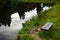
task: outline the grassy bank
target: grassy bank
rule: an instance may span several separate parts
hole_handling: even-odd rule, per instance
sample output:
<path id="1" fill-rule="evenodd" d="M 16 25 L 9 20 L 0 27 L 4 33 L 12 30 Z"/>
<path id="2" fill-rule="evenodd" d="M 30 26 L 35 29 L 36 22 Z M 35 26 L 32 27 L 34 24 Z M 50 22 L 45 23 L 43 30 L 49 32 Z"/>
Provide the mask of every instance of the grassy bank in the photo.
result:
<path id="1" fill-rule="evenodd" d="M 45 3 L 50 3 L 55 2 L 59 2 L 60 0 L 19 0 L 17 1 L 24 2 L 39 2 L 42 3 L 40 2 Z"/>
<path id="2" fill-rule="evenodd" d="M 45 15 L 45 19 L 43 16 L 43 20 L 42 18 L 40 23 L 42 24 L 42 25 L 46 23 L 47 22 L 52 22 L 53 24 L 52 28 L 48 31 L 40 31 L 39 33 L 39 37 L 40 37 L 44 40 L 60 40 L 60 31 L 59 33 L 60 29 L 60 20 L 59 22 L 60 18 L 60 4 L 56 4 L 56 5 L 46 12 L 45 13 L 46 17 Z"/>
<path id="3" fill-rule="evenodd" d="M 17 40 L 41 40 L 39 39 L 44 40 L 60 40 L 60 4 L 58 2 L 57 4 L 47 11 L 43 12 L 41 12 L 40 11 L 39 16 L 34 17 L 30 20 L 28 20 L 24 25 L 23 23 L 23 27 L 19 32 L 17 38 Z M 52 22 L 53 24 L 53 26 L 49 29 L 51 30 L 46 31 L 39 29 L 46 23 L 48 22 Z"/>

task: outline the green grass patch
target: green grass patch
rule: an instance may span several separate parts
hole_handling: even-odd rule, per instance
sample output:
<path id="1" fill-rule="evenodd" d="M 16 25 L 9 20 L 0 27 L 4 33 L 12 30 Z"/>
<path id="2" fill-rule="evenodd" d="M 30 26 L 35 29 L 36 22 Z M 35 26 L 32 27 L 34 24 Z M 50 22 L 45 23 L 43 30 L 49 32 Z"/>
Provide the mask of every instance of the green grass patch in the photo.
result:
<path id="1" fill-rule="evenodd" d="M 42 40 L 60 40 L 60 33 L 59 35 L 60 31 L 59 33 L 60 29 L 60 20 L 59 22 L 60 18 L 59 19 L 60 15 L 60 5 L 58 4 L 56 5 L 51 8 L 51 9 L 46 12 L 45 13 L 46 17 L 44 19 L 44 16 L 42 20 L 41 18 L 41 22 L 43 26 L 46 22 L 52 22 L 53 24 L 53 25 L 51 29 L 47 31 L 43 31 L 43 30 L 38 33 L 40 34 L 38 34 L 41 39 L 42 37 Z M 41 13 L 44 14 L 44 12 Z M 41 15 L 41 14 L 40 13 L 40 15 Z"/>
<path id="2" fill-rule="evenodd" d="M 39 31 L 38 36 L 43 40 L 60 40 L 60 4 L 58 3 L 49 10 L 44 12 L 40 12 L 38 16 L 36 17 L 34 17 L 30 20 L 23 24 L 23 26 L 22 30 L 20 30 L 18 34 L 19 34 L 21 39 L 19 40 L 33 40 L 31 36 L 30 35 L 29 31 L 34 28 L 41 27 L 46 23 L 48 22 L 52 22 L 53 24 L 53 25 L 48 31 L 44 31 L 44 30 Z M 27 38 L 26 36 L 27 34 Z M 40 27 L 40 25 L 41 25 L 41 26 Z M 28 36 L 29 36 L 29 37 L 28 38 Z M 30 39 L 30 37 L 31 37 L 31 38 Z"/>
<path id="3" fill-rule="evenodd" d="M 17 36 L 17 40 L 33 40 L 33 38 L 28 34 L 20 34 Z"/>
<path id="4" fill-rule="evenodd" d="M 60 2 L 59 0 L 19 0 L 17 1 L 24 2 L 35 2 L 46 3 L 58 2 Z"/>

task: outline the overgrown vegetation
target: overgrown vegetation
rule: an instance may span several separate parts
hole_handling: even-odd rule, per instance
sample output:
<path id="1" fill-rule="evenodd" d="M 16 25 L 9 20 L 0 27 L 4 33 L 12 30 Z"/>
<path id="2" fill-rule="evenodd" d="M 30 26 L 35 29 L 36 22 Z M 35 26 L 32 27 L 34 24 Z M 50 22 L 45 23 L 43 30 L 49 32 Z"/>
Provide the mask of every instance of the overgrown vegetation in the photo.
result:
<path id="1" fill-rule="evenodd" d="M 46 18 L 41 19 L 41 22 L 39 22 L 43 24 L 42 25 L 46 23 L 47 22 L 52 22 L 53 24 L 52 28 L 48 31 L 41 31 L 39 32 L 39 36 L 44 40 L 60 40 L 60 35 L 59 37 L 60 33 L 59 35 L 60 31 L 59 33 L 60 29 L 60 20 L 59 22 L 60 18 L 59 19 L 60 15 L 60 4 L 57 4 L 45 13 L 46 14 Z M 44 13 L 43 12 L 43 14 L 44 14 Z M 46 38 L 45 39 L 45 37 L 46 37 Z"/>
<path id="2" fill-rule="evenodd" d="M 50 28 L 50 30 L 47 31 L 42 30 L 38 31 L 38 33 L 37 32 L 35 32 L 36 33 L 38 34 L 38 36 L 41 38 L 41 40 L 60 40 L 60 4 L 58 3 L 50 9 L 47 11 L 44 12 L 40 12 L 40 13 L 38 17 L 35 17 L 28 21 L 25 24 L 23 24 L 23 27 L 22 30 L 19 31 L 19 33 L 18 33 L 20 36 L 19 38 L 23 38 L 18 40 L 34 40 L 34 38 L 33 37 L 32 38 L 30 34 L 31 34 L 31 31 L 33 31 L 34 34 L 34 31 L 33 31 L 34 28 L 41 28 L 46 22 L 52 22 L 53 23 L 53 26 Z M 27 35 L 30 36 L 30 37 L 27 37 L 22 35 L 25 35 L 25 34 Z M 23 36 L 23 37 L 22 36 Z M 18 37 L 17 37 L 18 38 Z M 30 37 L 31 37 L 31 38 Z"/>
<path id="3" fill-rule="evenodd" d="M 24 2 L 39 2 L 48 3 L 49 2 L 50 3 L 55 2 L 59 2 L 59 0 L 19 0 L 17 1 Z"/>

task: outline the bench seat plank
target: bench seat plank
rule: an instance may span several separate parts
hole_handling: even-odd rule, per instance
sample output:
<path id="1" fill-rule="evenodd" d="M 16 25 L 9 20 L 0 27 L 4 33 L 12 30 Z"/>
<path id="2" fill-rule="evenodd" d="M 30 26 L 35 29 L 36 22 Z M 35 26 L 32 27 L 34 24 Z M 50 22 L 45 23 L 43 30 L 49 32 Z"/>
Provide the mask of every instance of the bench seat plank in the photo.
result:
<path id="1" fill-rule="evenodd" d="M 44 30 L 49 30 L 50 28 L 53 24 L 53 23 L 48 22 L 42 27 L 40 28 Z"/>

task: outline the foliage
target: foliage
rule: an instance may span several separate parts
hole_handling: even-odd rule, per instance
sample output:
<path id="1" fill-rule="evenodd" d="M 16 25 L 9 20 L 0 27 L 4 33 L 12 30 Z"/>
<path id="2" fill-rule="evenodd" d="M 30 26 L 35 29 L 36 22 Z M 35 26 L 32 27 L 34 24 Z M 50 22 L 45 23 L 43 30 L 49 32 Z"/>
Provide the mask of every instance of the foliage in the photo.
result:
<path id="1" fill-rule="evenodd" d="M 41 36 L 39 37 L 43 39 L 41 40 L 51 40 L 49 39 L 54 40 L 60 40 L 60 35 L 59 37 L 60 33 L 59 35 L 60 31 L 59 33 L 60 29 L 60 20 L 59 22 L 60 18 L 59 19 L 60 15 L 60 4 L 59 3 L 57 4 L 51 8 L 51 9 L 46 12 L 45 13 L 46 18 L 45 16 L 45 18 L 43 17 L 42 16 L 43 20 L 42 18 L 40 24 L 44 25 L 46 22 L 52 22 L 53 24 L 52 28 L 51 29 L 47 31 L 43 31 L 39 32 L 39 34 L 37 35 Z M 41 13 L 44 14 L 44 12 Z M 40 13 L 40 15 L 41 15 L 41 14 Z"/>
<path id="2" fill-rule="evenodd" d="M 29 34 L 27 29 L 23 28 L 24 29 L 20 30 L 17 36 L 17 39 L 15 40 L 33 40 L 33 39 Z"/>
<path id="3" fill-rule="evenodd" d="M 38 18 L 37 17 L 33 17 L 30 21 L 27 21 L 24 25 L 23 23 L 23 27 L 28 27 L 26 26 L 31 27 L 39 26 L 39 21 L 37 20 Z M 37 18 L 37 19 L 36 20 L 36 18 Z"/>
<path id="4" fill-rule="evenodd" d="M 19 0 L 17 1 L 24 2 L 37 2 L 44 3 L 48 3 L 59 2 L 59 0 Z"/>
<path id="5" fill-rule="evenodd" d="M 17 36 L 17 40 L 33 40 L 32 36 L 31 38 L 29 34 L 21 34 Z"/>
<path id="6" fill-rule="evenodd" d="M 41 37 L 43 40 L 45 38 L 50 40 L 51 39 L 55 38 L 55 35 L 56 31 L 55 33 L 56 29 L 52 26 L 54 28 L 51 28 L 51 29 L 47 31 L 43 30 L 40 32 L 39 31 L 39 35 L 38 33 L 39 37 Z"/>
<path id="7" fill-rule="evenodd" d="M 57 4 L 47 11 L 43 12 L 40 12 L 38 17 L 34 17 L 34 18 L 28 21 L 24 24 L 23 25 L 23 29 L 22 27 L 23 31 L 22 33 L 20 32 L 18 33 L 21 33 L 23 36 L 23 32 L 24 33 L 31 35 L 26 31 L 31 30 L 30 28 L 32 28 L 32 29 L 39 26 L 40 24 L 41 26 L 41 27 L 47 22 L 52 22 L 53 24 L 54 25 L 50 28 L 51 29 L 47 31 L 43 30 L 39 31 L 38 36 L 39 34 L 39 37 L 43 40 L 60 40 L 60 4 L 58 2 Z M 21 34 L 19 34 L 19 35 L 20 35 Z"/>

